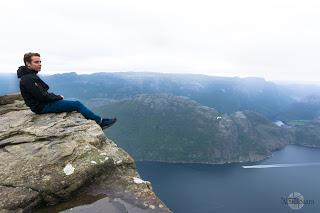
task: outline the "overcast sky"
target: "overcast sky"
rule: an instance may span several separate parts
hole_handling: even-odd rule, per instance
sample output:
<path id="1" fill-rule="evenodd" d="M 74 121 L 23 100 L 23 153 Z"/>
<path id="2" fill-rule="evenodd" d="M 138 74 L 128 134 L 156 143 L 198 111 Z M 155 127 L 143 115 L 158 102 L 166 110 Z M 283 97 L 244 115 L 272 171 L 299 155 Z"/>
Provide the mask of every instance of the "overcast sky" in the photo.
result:
<path id="1" fill-rule="evenodd" d="M 135 71 L 187 73 L 198 73 L 219 76 L 234 76 L 245 77 L 252 76 L 263 77 L 267 80 L 320 81 L 320 1 L 300 0 L 267 0 L 263 1 L 255 0 L 218 0 L 196 0 L 192 1 L 182 0 L 122 0 L 104 1 L 100 0 L 76 1 L 71 0 L 39 1 L 32 0 L 24 1 L 9 0 L 0 2 L 0 24 L 1 28 L 0 51 L 0 72 L 16 72 L 18 66 L 23 65 L 23 53 L 31 51 L 40 53 L 42 62 L 42 74 L 51 73 L 74 72 L 80 73 L 124 71 Z"/>

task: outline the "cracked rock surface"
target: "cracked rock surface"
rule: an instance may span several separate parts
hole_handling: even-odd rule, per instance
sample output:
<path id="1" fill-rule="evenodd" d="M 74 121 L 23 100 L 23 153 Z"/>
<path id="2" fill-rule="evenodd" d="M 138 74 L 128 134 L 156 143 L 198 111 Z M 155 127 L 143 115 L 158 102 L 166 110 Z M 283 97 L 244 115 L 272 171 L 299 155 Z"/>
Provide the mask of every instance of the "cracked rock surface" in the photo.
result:
<path id="1" fill-rule="evenodd" d="M 0 212 L 29 212 L 33 211 L 44 212 L 52 212 L 67 211 L 73 207 L 73 212 L 81 212 L 85 209 L 89 212 L 104 212 L 108 209 L 114 212 L 171 212 L 152 190 L 151 182 L 142 180 L 137 170 L 133 158 L 113 141 L 107 138 L 99 126 L 92 120 L 87 120 L 78 112 L 49 113 L 40 115 L 33 113 L 24 103 L 19 93 L 0 97 Z"/>

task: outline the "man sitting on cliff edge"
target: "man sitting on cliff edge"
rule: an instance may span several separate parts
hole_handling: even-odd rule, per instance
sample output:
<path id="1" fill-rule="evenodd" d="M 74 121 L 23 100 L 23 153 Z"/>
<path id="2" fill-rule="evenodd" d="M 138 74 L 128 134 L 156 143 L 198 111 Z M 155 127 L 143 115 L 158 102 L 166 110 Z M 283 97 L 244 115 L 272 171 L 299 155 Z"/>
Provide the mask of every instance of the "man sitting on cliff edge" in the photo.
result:
<path id="1" fill-rule="evenodd" d="M 80 113 L 87 119 L 95 120 L 97 124 L 99 124 L 102 129 L 104 129 L 111 126 L 117 121 L 116 117 L 110 119 L 108 118 L 103 118 L 97 115 L 90 110 L 83 104 L 78 100 L 67 100 L 61 95 L 57 95 L 51 92 L 48 92 L 49 86 L 43 81 L 40 78 L 37 74 L 41 69 L 41 62 L 39 53 L 34 53 L 30 52 L 25 54 L 23 59 L 25 66 L 20 66 L 17 71 L 17 75 L 20 80 L 20 91 L 25 103 L 34 113 L 39 114 L 54 112 L 56 113 L 63 112 L 67 112 L 76 111 Z"/>

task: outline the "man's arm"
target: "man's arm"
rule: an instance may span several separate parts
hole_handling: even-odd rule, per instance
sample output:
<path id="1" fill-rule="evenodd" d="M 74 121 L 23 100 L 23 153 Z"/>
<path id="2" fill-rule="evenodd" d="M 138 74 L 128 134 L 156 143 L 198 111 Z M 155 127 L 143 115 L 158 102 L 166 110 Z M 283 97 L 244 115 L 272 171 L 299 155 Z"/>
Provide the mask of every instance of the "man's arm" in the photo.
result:
<path id="1" fill-rule="evenodd" d="M 32 95 L 33 96 L 40 101 L 45 103 L 63 99 L 63 97 L 59 95 L 57 95 L 53 93 L 49 93 L 38 83 L 33 79 L 35 78 L 28 78 L 24 79 L 21 79 L 21 83 L 23 87 L 24 86 Z"/>

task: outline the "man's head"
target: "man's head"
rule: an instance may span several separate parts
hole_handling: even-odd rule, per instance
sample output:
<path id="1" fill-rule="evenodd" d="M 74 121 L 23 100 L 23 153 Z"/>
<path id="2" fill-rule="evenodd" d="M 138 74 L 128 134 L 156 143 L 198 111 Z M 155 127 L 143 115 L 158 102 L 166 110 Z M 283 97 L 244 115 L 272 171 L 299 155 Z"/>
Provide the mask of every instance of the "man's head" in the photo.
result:
<path id="1" fill-rule="evenodd" d="M 41 69 L 41 63 L 40 54 L 38 53 L 29 52 L 24 54 L 24 58 L 23 58 L 25 66 L 27 66 L 29 69 L 38 71 L 38 73 Z"/>

